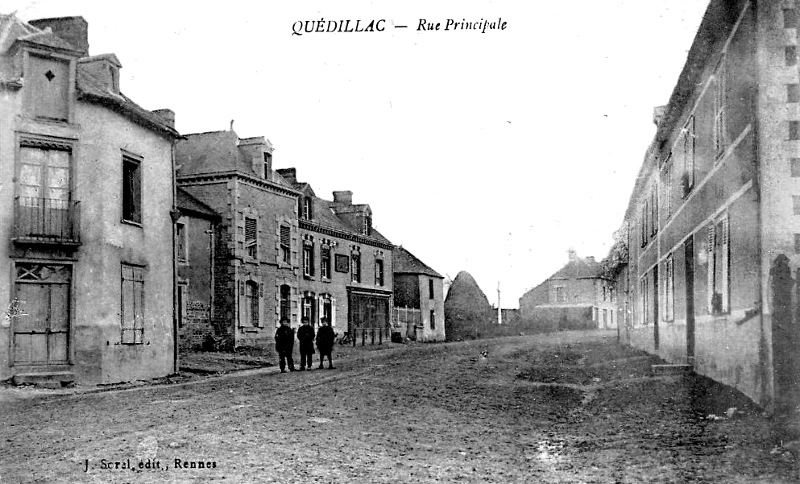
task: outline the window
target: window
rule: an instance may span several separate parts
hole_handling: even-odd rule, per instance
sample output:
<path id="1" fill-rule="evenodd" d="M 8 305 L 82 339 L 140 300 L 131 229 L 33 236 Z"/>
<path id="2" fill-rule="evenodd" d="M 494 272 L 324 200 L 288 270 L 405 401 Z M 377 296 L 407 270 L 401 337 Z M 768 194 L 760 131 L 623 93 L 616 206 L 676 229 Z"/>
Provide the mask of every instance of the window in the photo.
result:
<path id="1" fill-rule="evenodd" d="M 565 287 L 561 286 L 556 286 L 555 289 L 555 299 L 557 303 L 567 302 L 566 301 Z"/>
<path id="2" fill-rule="evenodd" d="M 436 329 L 435 312 L 434 310 L 430 310 L 429 319 L 430 328 L 431 330 L 435 330 Z"/>
<path id="3" fill-rule="evenodd" d="M 357 283 L 361 283 L 360 268 L 360 254 L 354 252 L 351 256 L 351 265 L 350 269 L 351 275 L 351 282 Z"/>
<path id="4" fill-rule="evenodd" d="M 287 320 L 291 321 L 291 313 L 290 304 L 291 290 L 290 286 L 286 285 L 280 285 L 280 321 Z"/>
<path id="5" fill-rule="evenodd" d="M 186 263 L 188 260 L 188 242 L 187 235 L 186 224 L 182 222 L 176 223 L 176 240 L 177 246 L 176 250 L 177 254 L 177 260 L 181 263 Z"/>
<path id="6" fill-rule="evenodd" d="M 789 121 L 789 140 L 796 140 L 800 139 L 800 121 Z"/>
<path id="7" fill-rule="evenodd" d="M 658 231 L 658 202 L 657 191 L 655 187 L 651 190 L 650 201 L 650 214 L 649 216 L 651 225 L 650 232 L 651 237 L 655 235 Z"/>
<path id="8" fill-rule="evenodd" d="M 800 101 L 800 84 L 787 84 L 787 103 L 796 103 Z"/>
<path id="9" fill-rule="evenodd" d="M 649 324 L 649 286 L 648 275 L 643 276 L 640 282 L 641 306 L 642 310 L 641 319 L 642 324 L 645 325 Z"/>
<path id="10" fill-rule="evenodd" d="M 259 285 L 254 281 L 247 281 L 245 284 L 245 297 L 244 306 L 245 316 L 244 320 L 245 324 L 255 327 L 259 327 Z"/>
<path id="11" fill-rule="evenodd" d="M 797 64 L 797 54 L 795 46 L 785 46 L 785 62 L 786 66 L 792 66 Z"/>
<path id="12" fill-rule="evenodd" d="M 607 300 L 607 289 L 604 285 L 602 288 L 602 300 L 605 301 Z"/>
<path id="13" fill-rule="evenodd" d="M 314 321 L 313 307 L 314 309 L 314 297 L 309 295 L 304 296 L 302 301 L 301 316 L 301 321 L 307 321 L 312 325 Z"/>
<path id="14" fill-rule="evenodd" d="M 725 60 L 724 56 L 719 65 L 715 74 L 716 92 L 715 90 L 714 121 L 714 130 L 715 148 L 718 157 L 724 152 L 726 146 L 725 112 L 726 98 L 726 78 Z"/>
<path id="15" fill-rule="evenodd" d="M 665 218 L 669 218 L 672 213 L 672 198 L 673 194 L 672 175 L 672 162 L 669 158 L 663 172 L 663 185 L 664 189 L 663 196 L 663 205 L 665 213 Z"/>
<path id="16" fill-rule="evenodd" d="M 800 254 L 800 234 L 796 233 L 794 235 L 794 247 L 795 253 L 796 253 Z"/>
<path id="17" fill-rule="evenodd" d="M 640 229 L 641 243 L 641 247 L 645 247 L 648 241 L 647 228 L 648 224 L 647 220 L 648 212 L 648 202 L 649 201 L 645 200 L 641 210 L 640 221 Z"/>
<path id="18" fill-rule="evenodd" d="M 796 13 L 795 9 L 783 9 L 783 14 L 784 28 L 796 28 L 797 24 Z"/>
<path id="19" fill-rule="evenodd" d="M 794 177 L 800 177 L 800 158 L 793 158 L 790 160 L 790 164 L 791 176 Z"/>
<path id="20" fill-rule="evenodd" d="M 384 286 L 384 267 L 383 260 L 377 259 L 375 262 L 375 286 Z"/>
<path id="21" fill-rule="evenodd" d="M 253 258 L 257 258 L 257 220 L 254 218 L 245 217 L 245 232 L 244 236 L 245 240 L 245 248 L 247 256 Z"/>
<path id="22" fill-rule="evenodd" d="M 608 311 L 607 309 L 603 309 L 603 322 L 604 326 L 607 326 L 608 324 Z"/>
<path id="23" fill-rule="evenodd" d="M 322 321 L 327 323 L 332 324 L 333 320 L 332 311 L 332 301 L 330 297 L 326 297 L 323 299 L 322 310 Z"/>
<path id="24" fill-rule="evenodd" d="M 664 312 L 664 319 L 667 321 L 674 321 L 674 266 L 672 253 L 670 254 L 665 261 L 664 270 L 665 274 L 664 281 L 664 299 L 665 303 Z"/>
<path id="25" fill-rule="evenodd" d="M 796 215 L 800 215 L 800 196 L 792 196 L 793 206 L 793 214 Z"/>
<path id="26" fill-rule="evenodd" d="M 285 263 L 290 263 L 290 227 L 285 225 L 280 225 L 280 242 L 281 260 Z"/>
<path id="27" fill-rule="evenodd" d="M 708 309 L 711 314 L 729 313 L 729 222 L 727 215 L 708 226 L 707 232 L 707 245 L 709 265 L 708 276 Z"/>
<path id="28" fill-rule="evenodd" d="M 428 283 L 429 300 L 430 299 L 434 299 L 435 295 L 434 290 L 434 280 L 429 278 Z"/>
<path id="29" fill-rule="evenodd" d="M 271 167 L 272 157 L 271 153 L 265 152 L 264 151 L 263 156 L 264 160 L 262 176 L 265 178 L 268 178 L 270 173 Z"/>
<path id="30" fill-rule="evenodd" d="M 303 197 L 301 200 L 301 209 L 300 218 L 304 220 L 311 220 L 313 215 L 313 205 L 311 197 Z"/>
<path id="31" fill-rule="evenodd" d="M 686 197 L 691 191 L 695 182 L 695 120 L 694 116 L 690 116 L 683 130 L 684 136 L 683 142 L 684 158 L 684 167 L 682 177 L 682 183 L 683 197 Z"/>
<path id="32" fill-rule="evenodd" d="M 313 244 L 306 242 L 303 246 L 303 276 L 310 277 L 314 276 L 314 249 Z"/>
<path id="33" fill-rule="evenodd" d="M 321 251 L 321 277 L 324 279 L 331 279 L 331 255 L 329 246 L 322 246 Z"/>
<path id="34" fill-rule="evenodd" d="M 121 269 L 121 344 L 143 344 L 144 322 L 145 307 L 144 304 L 144 267 L 122 263 Z"/>
<path id="35" fill-rule="evenodd" d="M 371 235 L 372 221 L 372 217 L 369 215 L 364 215 L 363 222 L 363 234 L 368 236 Z"/>
<path id="36" fill-rule="evenodd" d="M 123 156 L 122 204 L 122 217 L 123 221 L 137 223 L 141 223 L 142 217 L 141 210 L 142 206 L 141 201 L 141 192 L 142 186 L 140 161 L 128 156 Z"/>

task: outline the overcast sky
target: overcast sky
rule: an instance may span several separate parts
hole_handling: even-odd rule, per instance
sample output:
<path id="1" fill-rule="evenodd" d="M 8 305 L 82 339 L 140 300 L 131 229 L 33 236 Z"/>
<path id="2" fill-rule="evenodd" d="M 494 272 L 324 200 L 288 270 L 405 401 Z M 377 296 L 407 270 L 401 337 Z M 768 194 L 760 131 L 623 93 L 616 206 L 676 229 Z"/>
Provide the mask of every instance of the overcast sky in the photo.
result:
<path id="1" fill-rule="evenodd" d="M 1 13 L 16 12 L 22 20 L 79 14 L 89 22 L 90 54 L 115 53 L 122 64 L 120 90 L 147 109 L 170 108 L 176 112 L 176 128 L 183 133 L 229 129 L 231 119 L 239 137 L 265 136 L 275 145 L 274 168 L 297 167 L 299 180 L 310 183 L 317 195 L 330 200 L 332 190 L 352 190 L 354 203 L 368 203 L 373 210 L 375 227 L 396 244 L 404 246 L 436 270 L 453 278 L 464 269 L 472 274 L 493 304 L 497 301 L 497 283 L 502 283 L 502 307 L 517 307 L 519 297 L 565 264 L 569 247 L 600 260 L 608 253 L 614 231 L 620 225 L 637 172 L 653 133 L 652 108 L 667 103 L 706 6 L 706 0 L 438 1 L 403 1 L 211 2 L 31 0 L 2 0 Z M 296 21 L 321 21 L 383 20 L 383 32 L 291 34 Z M 447 19 L 508 22 L 504 31 L 443 30 Z M 440 31 L 417 31 L 420 19 L 443 23 Z"/>

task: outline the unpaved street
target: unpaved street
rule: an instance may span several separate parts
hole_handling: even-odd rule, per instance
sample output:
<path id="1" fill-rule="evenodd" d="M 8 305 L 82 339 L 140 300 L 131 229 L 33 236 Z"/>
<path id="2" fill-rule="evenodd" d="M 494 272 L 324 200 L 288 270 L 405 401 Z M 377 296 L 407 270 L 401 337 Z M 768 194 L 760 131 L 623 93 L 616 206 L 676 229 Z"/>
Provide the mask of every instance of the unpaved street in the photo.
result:
<path id="1" fill-rule="evenodd" d="M 179 385 L 40 398 L 7 398 L 0 402 L 0 482 L 391 482 L 727 482 L 797 483 L 798 465 L 792 453 L 778 449 L 776 424 L 723 388 L 700 386 L 691 377 L 650 375 L 651 357 L 617 346 L 612 334 L 569 332 L 447 344 L 395 346 L 387 350 L 351 354 L 348 359 L 336 361 L 338 369 L 280 374 L 273 368 Z"/>

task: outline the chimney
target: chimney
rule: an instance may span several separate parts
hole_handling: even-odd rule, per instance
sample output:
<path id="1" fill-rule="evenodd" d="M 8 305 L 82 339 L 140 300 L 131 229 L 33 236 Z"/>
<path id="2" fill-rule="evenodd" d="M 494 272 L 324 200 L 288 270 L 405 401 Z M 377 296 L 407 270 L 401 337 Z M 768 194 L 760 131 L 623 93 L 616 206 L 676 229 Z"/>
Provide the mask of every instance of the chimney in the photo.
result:
<path id="1" fill-rule="evenodd" d="M 348 205 L 352 205 L 352 191 L 334 191 L 333 194 L 334 199 L 334 203 L 339 204 Z"/>
<path id="2" fill-rule="evenodd" d="M 570 248 L 568 251 L 568 255 L 570 263 L 571 262 L 577 260 L 577 253 L 575 249 L 574 248 Z"/>
<path id="3" fill-rule="evenodd" d="M 32 20 L 27 23 L 43 30 L 49 27 L 55 35 L 72 45 L 75 49 L 81 52 L 84 56 L 88 56 L 89 51 L 88 36 L 88 23 L 80 16 L 72 17 L 49 18 Z"/>
<path id="4" fill-rule="evenodd" d="M 152 111 L 155 115 L 159 116 L 163 120 L 165 124 L 174 129 L 175 127 L 175 112 L 169 109 L 159 109 Z"/>
<path id="5" fill-rule="evenodd" d="M 276 170 L 283 178 L 293 185 L 297 183 L 296 168 L 292 167 L 293 168 L 285 168 Z"/>
<path id="6" fill-rule="evenodd" d="M 87 72 L 102 83 L 104 88 L 110 92 L 116 94 L 120 94 L 119 83 L 119 69 L 122 67 L 120 62 L 114 54 L 103 54 L 95 56 L 83 57 L 78 62 L 78 68 L 83 71 Z"/>
<path id="7" fill-rule="evenodd" d="M 654 108 L 653 113 L 653 121 L 656 126 L 658 126 L 663 118 L 666 112 L 667 106 L 665 105 L 663 106 L 659 106 Z"/>

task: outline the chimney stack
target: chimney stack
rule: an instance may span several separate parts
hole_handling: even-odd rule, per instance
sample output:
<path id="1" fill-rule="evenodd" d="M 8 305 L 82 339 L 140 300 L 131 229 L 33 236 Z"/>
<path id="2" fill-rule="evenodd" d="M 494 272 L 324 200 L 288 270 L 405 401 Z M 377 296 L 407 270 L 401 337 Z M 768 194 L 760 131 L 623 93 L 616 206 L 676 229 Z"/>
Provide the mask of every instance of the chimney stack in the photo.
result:
<path id="1" fill-rule="evenodd" d="M 158 116 L 170 127 L 174 129 L 175 127 L 175 112 L 169 109 L 159 109 L 151 111 Z"/>
<path id="2" fill-rule="evenodd" d="M 577 253 L 575 249 L 574 248 L 570 248 L 568 251 L 568 255 L 570 263 L 571 262 L 577 260 Z"/>
<path id="3" fill-rule="evenodd" d="M 296 168 L 292 167 L 293 168 L 287 168 L 277 169 L 278 174 L 291 184 L 293 185 L 297 183 Z"/>
<path id="4" fill-rule="evenodd" d="M 352 191 L 334 191 L 333 194 L 334 199 L 334 203 L 339 204 L 348 205 L 352 205 Z"/>
<path id="5" fill-rule="evenodd" d="M 68 17 L 50 18 L 32 20 L 28 22 L 32 25 L 43 30 L 49 27 L 56 36 L 67 42 L 87 57 L 89 52 L 88 33 L 88 24 L 85 19 L 79 16 Z"/>
<path id="6" fill-rule="evenodd" d="M 663 118 L 666 112 L 667 107 L 666 105 L 664 106 L 658 106 L 654 108 L 653 113 L 653 121 L 656 126 L 658 126 Z"/>

